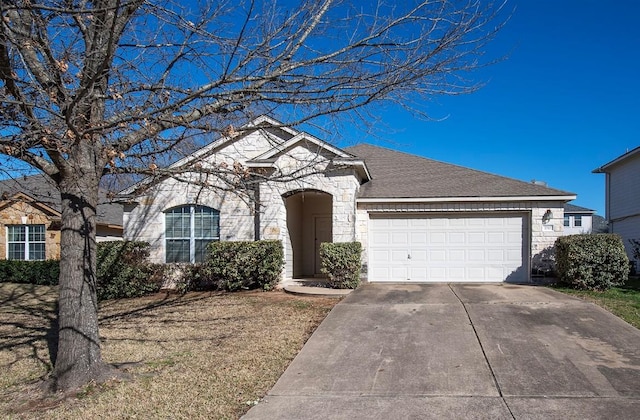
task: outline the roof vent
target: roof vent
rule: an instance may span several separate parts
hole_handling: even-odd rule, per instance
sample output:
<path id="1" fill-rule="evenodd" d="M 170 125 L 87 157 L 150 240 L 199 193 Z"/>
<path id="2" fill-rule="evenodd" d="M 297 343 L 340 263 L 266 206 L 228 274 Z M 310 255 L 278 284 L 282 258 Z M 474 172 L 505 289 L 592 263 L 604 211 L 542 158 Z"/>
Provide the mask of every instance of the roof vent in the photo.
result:
<path id="1" fill-rule="evenodd" d="M 545 181 L 537 180 L 533 179 L 531 182 L 532 184 L 536 185 L 545 186 L 546 188 L 547 184 Z"/>

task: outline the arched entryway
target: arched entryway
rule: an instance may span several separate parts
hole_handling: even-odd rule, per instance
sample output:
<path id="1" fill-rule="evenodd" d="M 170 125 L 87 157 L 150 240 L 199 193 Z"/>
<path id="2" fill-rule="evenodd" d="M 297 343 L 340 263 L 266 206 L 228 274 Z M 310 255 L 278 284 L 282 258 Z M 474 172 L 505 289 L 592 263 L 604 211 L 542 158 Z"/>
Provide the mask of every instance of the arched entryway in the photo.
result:
<path id="1" fill-rule="evenodd" d="M 332 223 L 333 217 L 333 198 L 330 194 L 316 190 L 297 190 L 283 195 L 286 207 L 288 236 L 287 253 L 287 271 L 294 278 L 321 276 L 321 263 L 319 255 L 320 246 L 321 242 L 333 242 Z"/>

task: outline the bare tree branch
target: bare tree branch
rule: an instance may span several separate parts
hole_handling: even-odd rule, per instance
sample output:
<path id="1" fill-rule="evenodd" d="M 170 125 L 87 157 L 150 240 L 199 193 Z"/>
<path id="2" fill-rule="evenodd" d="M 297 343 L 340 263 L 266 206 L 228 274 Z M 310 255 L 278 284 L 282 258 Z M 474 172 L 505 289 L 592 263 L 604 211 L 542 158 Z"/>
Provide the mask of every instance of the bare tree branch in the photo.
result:
<path id="1" fill-rule="evenodd" d="M 265 112 L 294 126 L 308 124 L 325 127 L 350 119 L 366 124 L 376 118 L 376 105 L 388 103 L 404 107 L 417 115 L 430 116 L 424 102 L 434 96 L 471 93 L 482 85 L 469 77 L 472 71 L 493 61 L 484 57 L 485 47 L 502 25 L 502 4 L 476 0 L 368 0 L 358 3 L 335 0 L 289 2 L 254 0 L 189 1 L 167 0 L 7 0 L 0 3 L 0 155 L 28 164 L 54 179 L 63 197 L 60 296 L 60 347 L 53 377 L 57 389 L 71 389 L 113 373 L 101 360 L 95 312 L 95 210 L 98 200 L 98 187 L 104 175 L 150 176 L 150 182 L 168 177 L 250 197 L 253 185 L 266 179 L 287 182 L 317 170 L 313 163 L 296 173 L 250 171 L 237 163 L 198 165 L 185 157 L 215 139 L 234 134 L 247 122 Z M 216 149 L 212 148 L 198 156 L 205 162 Z"/>

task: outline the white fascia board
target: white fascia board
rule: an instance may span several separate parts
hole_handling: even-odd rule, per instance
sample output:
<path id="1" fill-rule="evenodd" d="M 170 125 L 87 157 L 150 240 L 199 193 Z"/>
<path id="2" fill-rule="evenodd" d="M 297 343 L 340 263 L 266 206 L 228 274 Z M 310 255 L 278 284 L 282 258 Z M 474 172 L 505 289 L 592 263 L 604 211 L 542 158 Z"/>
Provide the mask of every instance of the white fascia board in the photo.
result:
<path id="1" fill-rule="evenodd" d="M 319 147 L 327 150 L 342 158 L 348 158 L 350 155 L 340 149 L 329 144 L 305 132 L 301 132 L 296 135 L 284 143 L 273 147 L 272 149 L 253 159 L 256 160 L 264 160 L 272 158 L 279 153 L 296 144 L 303 140 L 312 142 Z"/>
<path id="2" fill-rule="evenodd" d="M 277 128 L 281 129 L 294 137 L 300 133 L 297 130 L 293 129 L 279 121 L 266 115 L 261 115 L 245 125 L 246 128 L 253 127 L 258 127 L 265 123 Z"/>
<path id="3" fill-rule="evenodd" d="M 221 148 L 236 140 L 237 137 L 221 136 L 205 146 L 195 151 L 190 155 L 182 158 L 170 165 L 169 168 L 174 168 L 196 160 L 202 156 L 205 155 L 215 148 Z M 265 115 L 262 115 L 242 126 L 242 129 L 259 128 L 260 125 L 264 124 L 268 124 L 274 127 L 280 128 L 284 131 L 294 136 L 298 134 L 297 131 L 285 126 L 280 122 L 272 118 Z M 130 194 L 137 188 L 150 182 L 149 178 L 145 178 L 129 187 L 119 192 L 119 194 Z"/>
<path id="4" fill-rule="evenodd" d="M 613 166 L 632 157 L 633 156 L 640 153 L 640 145 L 630 151 L 605 164 L 600 167 L 593 170 L 592 173 L 608 173 L 608 170 Z"/>
<path id="5" fill-rule="evenodd" d="M 419 198 L 357 198 L 357 203 L 421 203 L 444 202 L 502 202 L 506 201 L 510 202 L 525 201 L 569 201 L 575 199 L 576 195 L 570 195 L 566 196 L 526 196 L 516 197 L 512 196 L 506 197 L 441 197 Z"/>
<path id="6" fill-rule="evenodd" d="M 245 163 L 245 166 L 252 168 L 265 168 L 273 167 L 275 162 L 270 161 L 262 162 L 257 162 L 249 161 Z"/>
<path id="7" fill-rule="evenodd" d="M 337 160 L 333 160 L 333 163 L 337 165 L 353 166 L 361 168 L 367 180 L 371 180 L 372 178 L 367 166 L 366 165 L 364 161 L 365 160 L 345 160 L 335 159 Z"/>

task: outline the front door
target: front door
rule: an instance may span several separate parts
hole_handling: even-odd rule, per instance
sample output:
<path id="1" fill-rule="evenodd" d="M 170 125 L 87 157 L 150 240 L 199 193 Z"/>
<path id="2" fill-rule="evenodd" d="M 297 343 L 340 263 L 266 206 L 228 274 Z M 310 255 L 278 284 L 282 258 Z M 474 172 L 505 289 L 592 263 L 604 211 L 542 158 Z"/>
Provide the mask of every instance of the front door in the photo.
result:
<path id="1" fill-rule="evenodd" d="M 320 244 L 324 242 L 332 242 L 332 218 L 325 216 L 317 216 L 314 221 L 315 249 L 315 275 L 321 274 L 321 267 L 322 267 L 320 255 Z"/>

